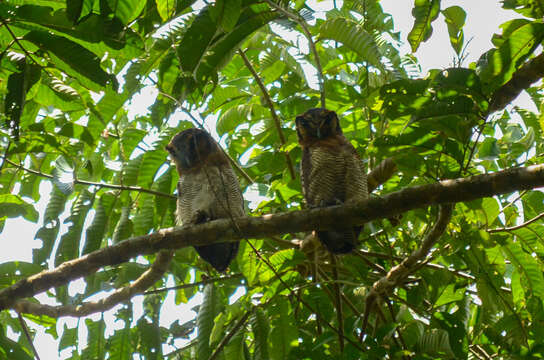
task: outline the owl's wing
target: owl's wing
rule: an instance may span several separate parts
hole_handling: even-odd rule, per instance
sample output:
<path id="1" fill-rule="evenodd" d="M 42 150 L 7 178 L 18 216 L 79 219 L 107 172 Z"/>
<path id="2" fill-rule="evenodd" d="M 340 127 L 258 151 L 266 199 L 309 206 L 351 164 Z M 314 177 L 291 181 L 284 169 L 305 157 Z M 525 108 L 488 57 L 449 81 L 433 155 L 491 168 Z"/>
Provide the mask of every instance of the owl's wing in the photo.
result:
<path id="1" fill-rule="evenodd" d="M 219 167 L 219 174 L 220 185 L 221 190 L 216 192 L 223 198 L 219 200 L 223 205 L 223 209 L 218 209 L 217 217 L 228 217 L 229 213 L 235 218 L 245 216 L 243 196 L 240 189 L 240 185 L 236 176 L 231 166 L 230 165 L 227 165 Z"/>
<path id="2" fill-rule="evenodd" d="M 347 153 L 345 157 L 346 169 L 346 176 L 345 180 L 346 188 L 346 201 L 349 202 L 364 200 L 368 198 L 368 193 L 367 178 L 362 161 L 353 148 L 353 153 L 351 154 Z"/>
<path id="3" fill-rule="evenodd" d="M 302 157 L 300 165 L 301 186 L 303 195 L 308 205 L 312 205 L 312 202 L 309 196 L 310 175 L 312 170 L 312 166 L 310 150 L 307 148 L 303 149 Z"/>

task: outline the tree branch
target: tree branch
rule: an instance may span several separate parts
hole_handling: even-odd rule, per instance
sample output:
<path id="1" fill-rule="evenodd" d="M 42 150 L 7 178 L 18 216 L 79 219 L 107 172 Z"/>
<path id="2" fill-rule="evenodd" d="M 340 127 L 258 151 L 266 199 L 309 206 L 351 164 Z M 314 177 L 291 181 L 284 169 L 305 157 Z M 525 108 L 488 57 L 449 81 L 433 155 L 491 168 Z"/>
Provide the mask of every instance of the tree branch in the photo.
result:
<path id="1" fill-rule="evenodd" d="M 367 176 L 368 192 L 370 193 L 374 190 L 380 185 L 384 183 L 392 177 L 397 170 L 396 164 L 392 158 L 387 158 L 378 164 L 375 168 L 371 170 Z"/>
<path id="2" fill-rule="evenodd" d="M 487 231 L 488 233 L 507 232 L 517 230 L 529 225 L 544 217 L 544 213 L 542 213 L 522 224 L 510 227 L 499 228 L 495 229 L 488 229 Z"/>
<path id="3" fill-rule="evenodd" d="M 247 238 L 261 238 L 280 234 L 360 225 L 373 220 L 394 216 L 410 210 L 440 204 L 470 201 L 475 199 L 540 187 L 544 186 L 544 164 L 520 168 L 514 168 L 499 172 L 411 187 L 376 198 L 348 204 L 266 215 L 259 217 L 245 217 L 236 219 L 236 229 L 233 228 L 231 219 L 220 219 L 196 225 L 159 230 L 155 233 L 132 238 L 64 263 L 53 269 L 42 272 L 21 280 L 12 286 L 0 290 L 0 310 L 11 308 L 19 299 L 36 295 L 53 287 L 65 285 L 71 281 L 92 273 L 105 266 L 119 264 L 139 255 L 151 254 L 163 249 L 173 250 L 189 246 L 209 245 L 213 243 L 235 241 Z"/>
<path id="4" fill-rule="evenodd" d="M 14 306 L 19 313 L 31 313 L 37 315 L 46 315 L 55 318 L 65 316 L 81 317 L 98 312 L 103 312 L 112 308 L 118 304 L 129 300 L 134 296 L 143 293 L 148 288 L 161 278 L 168 268 L 174 253 L 171 251 L 161 250 L 152 266 L 130 285 L 117 290 L 106 298 L 93 302 L 88 302 L 78 305 L 66 305 L 54 306 L 39 304 L 24 300 L 17 301 Z"/>
<path id="5" fill-rule="evenodd" d="M 26 338 L 30 345 L 36 360 L 40 360 L 40 357 L 34 345 L 33 340 L 30 334 L 30 332 L 23 317 L 21 313 L 18 313 L 18 318 Z"/>
<path id="6" fill-rule="evenodd" d="M 383 277 L 374 283 L 365 300 L 365 311 L 362 331 L 365 332 L 366 325 L 369 314 L 378 298 L 387 294 L 395 287 L 399 285 L 406 277 L 414 271 L 418 263 L 425 259 L 432 248 L 444 232 L 451 218 L 453 208 L 453 204 L 445 204 L 440 207 L 438 218 L 435 224 L 429 233 L 425 237 L 420 248 L 414 251 L 411 255 L 406 258 L 398 265 L 394 267 Z"/>
<path id="7" fill-rule="evenodd" d="M 228 343 L 234 335 L 238 332 L 248 319 L 249 317 L 253 312 L 253 307 L 252 309 L 246 312 L 238 321 L 234 326 L 230 332 L 223 338 L 209 358 L 208 360 L 213 360 L 217 358 L 217 357 L 223 349 Z"/>
<path id="8" fill-rule="evenodd" d="M 518 96 L 521 92 L 529 87 L 533 83 L 544 77 L 544 52 L 543 52 L 526 63 L 516 71 L 515 71 L 510 80 L 494 92 L 491 99 L 489 109 L 489 113 L 502 109 Z"/>
<path id="9" fill-rule="evenodd" d="M 259 87 L 267 105 L 269 109 L 277 131 L 279 136 L 282 147 L 286 145 L 287 142 L 283 133 L 281 122 L 276 112 L 274 105 L 270 96 L 265 86 L 256 71 L 243 51 L 240 49 L 238 52 L 247 68 L 251 73 L 254 79 Z M 282 151 L 285 155 L 288 168 L 292 179 L 296 179 L 296 175 L 293 164 L 288 152 Z"/>

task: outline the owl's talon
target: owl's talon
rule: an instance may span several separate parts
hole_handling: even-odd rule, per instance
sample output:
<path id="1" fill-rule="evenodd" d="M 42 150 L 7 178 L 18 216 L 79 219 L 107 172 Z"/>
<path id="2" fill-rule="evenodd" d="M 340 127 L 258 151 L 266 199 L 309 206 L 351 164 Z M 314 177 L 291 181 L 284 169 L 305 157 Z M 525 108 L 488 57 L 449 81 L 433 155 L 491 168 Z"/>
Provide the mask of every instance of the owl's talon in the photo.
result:
<path id="1" fill-rule="evenodd" d="M 194 213 L 192 221 L 191 223 L 195 224 L 199 224 L 207 222 L 212 220 L 205 211 L 201 210 L 197 210 L 195 214 Z"/>

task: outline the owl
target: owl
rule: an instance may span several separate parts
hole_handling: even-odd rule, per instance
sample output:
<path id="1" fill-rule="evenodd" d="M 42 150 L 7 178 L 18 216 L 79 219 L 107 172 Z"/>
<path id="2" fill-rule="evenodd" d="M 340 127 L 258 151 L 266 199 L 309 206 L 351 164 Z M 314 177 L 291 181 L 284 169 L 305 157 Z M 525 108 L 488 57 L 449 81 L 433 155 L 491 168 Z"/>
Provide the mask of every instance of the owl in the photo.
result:
<path id="1" fill-rule="evenodd" d="M 180 176 L 178 184 L 177 217 L 177 225 L 197 224 L 220 218 L 237 218 L 245 215 L 243 200 L 238 181 L 228 159 L 216 141 L 205 131 L 193 128 L 181 132 L 175 135 L 166 147 L 175 165 Z M 214 267 L 218 272 L 224 272 L 232 260 L 236 257 L 239 245 L 238 241 L 201 246 L 194 246 L 200 256 Z"/>
<path id="2" fill-rule="evenodd" d="M 321 207 L 335 205 L 368 199 L 367 180 L 362 161 L 351 143 L 345 138 L 339 124 L 339 120 L 335 112 L 322 108 L 313 108 L 296 117 L 296 128 L 300 145 L 302 149 L 301 172 L 302 189 L 305 200 L 309 207 Z M 355 248 L 362 226 L 350 228 L 341 228 L 324 231 L 317 231 L 317 237 L 329 251 L 336 254 L 349 253 Z"/>

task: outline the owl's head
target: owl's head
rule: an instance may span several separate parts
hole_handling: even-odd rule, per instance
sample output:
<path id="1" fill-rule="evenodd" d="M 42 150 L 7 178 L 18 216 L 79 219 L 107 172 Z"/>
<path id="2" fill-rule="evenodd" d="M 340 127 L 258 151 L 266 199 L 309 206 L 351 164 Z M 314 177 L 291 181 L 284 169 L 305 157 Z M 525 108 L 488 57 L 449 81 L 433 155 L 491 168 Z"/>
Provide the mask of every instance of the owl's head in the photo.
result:
<path id="1" fill-rule="evenodd" d="M 319 140 L 329 138 L 329 137 L 343 134 L 339 124 L 339 120 L 335 112 L 322 108 L 314 108 L 308 110 L 303 114 L 296 117 L 296 128 L 300 143 L 305 142 Z"/>
<path id="2" fill-rule="evenodd" d="M 192 128 L 180 132 L 174 136 L 166 148 L 175 164 L 179 172 L 190 170 L 203 164 L 208 160 L 209 156 L 218 152 L 219 148 L 215 140 L 206 132 L 200 129 Z"/>

